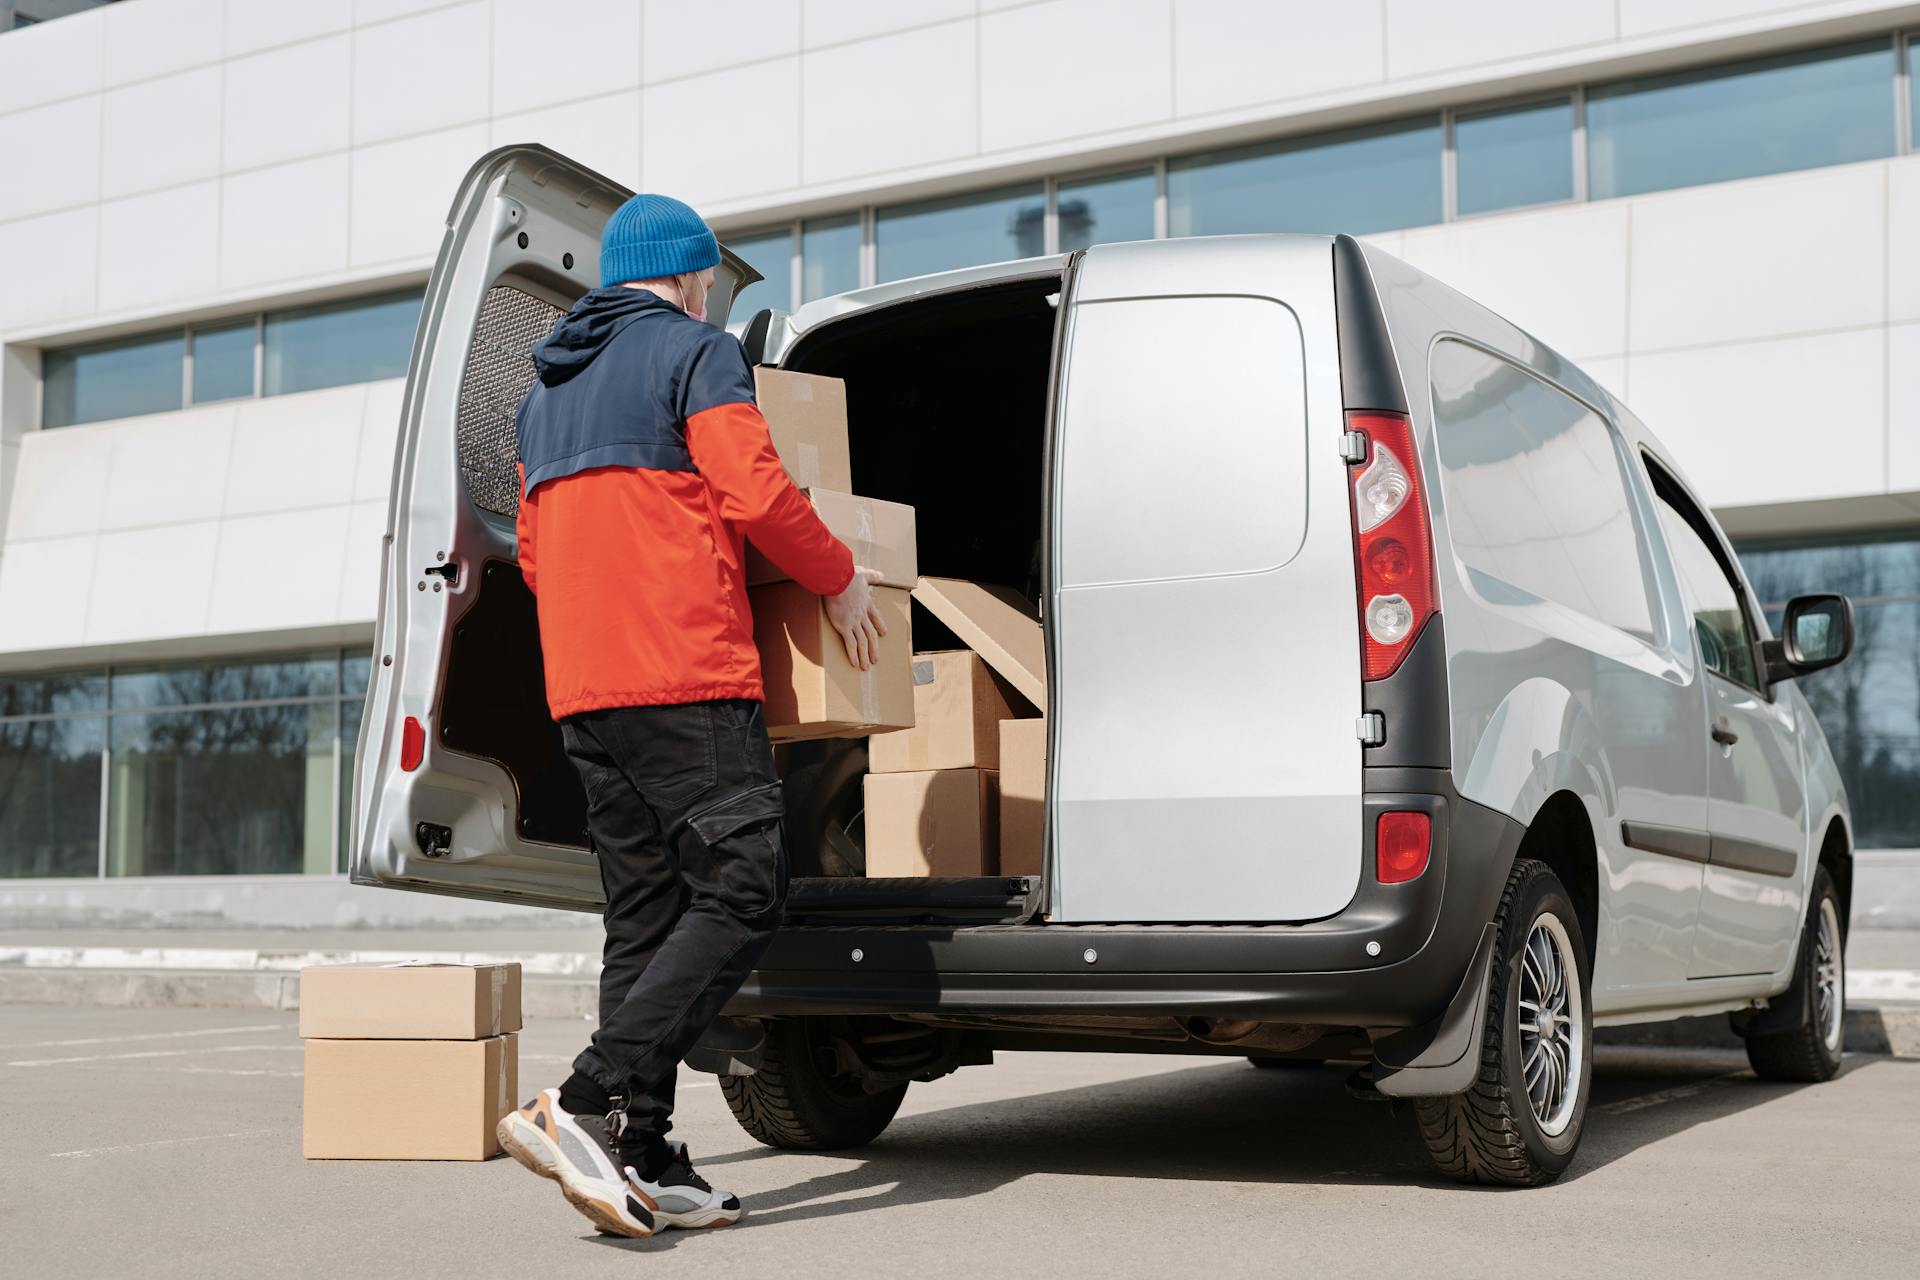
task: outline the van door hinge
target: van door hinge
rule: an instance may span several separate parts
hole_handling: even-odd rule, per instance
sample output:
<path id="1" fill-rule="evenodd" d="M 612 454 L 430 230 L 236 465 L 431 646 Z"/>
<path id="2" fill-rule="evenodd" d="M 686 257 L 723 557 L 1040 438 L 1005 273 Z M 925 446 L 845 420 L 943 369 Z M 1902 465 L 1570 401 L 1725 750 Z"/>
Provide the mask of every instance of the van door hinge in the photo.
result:
<path id="1" fill-rule="evenodd" d="M 1350 465 L 1365 462 L 1368 452 L 1368 437 L 1361 431 L 1345 431 L 1341 437 L 1340 452 L 1343 459 Z"/>
<path id="2" fill-rule="evenodd" d="M 1364 747 L 1374 747 L 1383 746 L 1386 740 L 1384 714 L 1377 711 L 1369 711 L 1360 716 L 1355 723 L 1356 735 Z"/>

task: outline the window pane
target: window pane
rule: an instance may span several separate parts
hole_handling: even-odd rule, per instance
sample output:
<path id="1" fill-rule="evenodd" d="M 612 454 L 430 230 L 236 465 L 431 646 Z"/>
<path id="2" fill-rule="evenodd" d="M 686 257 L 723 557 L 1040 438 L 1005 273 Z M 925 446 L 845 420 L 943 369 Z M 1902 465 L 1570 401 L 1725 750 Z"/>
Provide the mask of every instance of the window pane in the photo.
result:
<path id="1" fill-rule="evenodd" d="M 1587 617 L 1650 641 L 1654 632 L 1644 549 L 1633 514 L 1619 449 L 1609 426 L 1587 406 L 1513 365 L 1455 340 L 1435 344 L 1430 364 L 1442 488 L 1456 552 L 1469 568 L 1477 590 L 1498 603 L 1526 604 L 1548 599 Z"/>
<path id="2" fill-rule="evenodd" d="M 105 708 L 106 681 L 104 671 L 86 670 L 30 675 L 0 676 L 0 717 L 78 711 Z"/>
<path id="3" fill-rule="evenodd" d="M 1058 185 L 1056 196 L 1059 248 L 1062 253 L 1082 250 L 1095 244 L 1154 238 L 1155 175 L 1151 170 Z"/>
<path id="4" fill-rule="evenodd" d="M 882 282 L 963 267 L 1034 256 L 1044 252 L 1044 192 L 1040 186 L 1001 189 L 980 195 L 923 202 L 876 211 L 876 276 Z"/>
<path id="5" fill-rule="evenodd" d="M 166 334 L 46 351 L 43 356 L 43 427 L 56 427 L 179 409 L 181 405 L 185 347 L 183 334 L 176 330 Z"/>
<path id="6" fill-rule="evenodd" d="M 1590 195 L 1597 199 L 1887 156 L 1894 152 L 1893 59 L 1891 41 L 1881 39 L 1805 53 L 1764 58 L 1702 71 L 1630 80 L 1589 90 L 1586 105 Z"/>
<path id="7" fill-rule="evenodd" d="M 340 690 L 343 696 L 352 699 L 364 698 L 371 677 L 372 654 L 370 649 L 347 649 L 342 656 Z"/>
<path id="8" fill-rule="evenodd" d="M 791 310 L 791 264 L 792 238 L 790 230 L 783 228 L 778 231 L 724 240 L 726 247 L 765 277 L 737 294 L 729 312 L 729 322 L 734 325 L 744 324 L 762 309 Z"/>
<path id="9" fill-rule="evenodd" d="M 1457 204 L 1460 215 L 1573 199 L 1572 131 L 1573 110 L 1570 98 L 1458 118 L 1455 125 Z"/>
<path id="10" fill-rule="evenodd" d="M 0 724 L 0 877 L 97 876 L 99 867 L 100 773 L 104 718 L 87 717 Z"/>
<path id="11" fill-rule="evenodd" d="M 264 323 L 264 394 L 272 395 L 405 376 L 422 300 L 420 291 L 410 291 L 270 313 Z"/>
<path id="12" fill-rule="evenodd" d="M 858 213 L 840 217 L 806 221 L 802 229 L 802 303 L 859 287 L 861 236 L 860 219 Z"/>
<path id="13" fill-rule="evenodd" d="M 213 663 L 117 668 L 112 673 L 111 701 L 115 709 L 325 696 L 335 693 L 337 673 L 334 654 L 306 655 Z"/>
<path id="14" fill-rule="evenodd" d="M 116 875 L 199 874 L 251 874 L 332 870 L 336 862 L 332 834 L 335 799 L 332 785 L 335 703 L 327 702 L 193 712 L 160 712 L 112 716 L 109 792 L 108 874 Z"/>
<path id="15" fill-rule="evenodd" d="M 1827 539 L 1799 544 L 1744 546 L 1739 549 L 1740 560 L 1756 596 L 1764 607 L 1780 606 L 1796 595 L 1825 591 L 1841 592 L 1857 599 L 1893 597 L 1920 599 L 1920 538 L 1902 537 L 1887 539 Z"/>
<path id="16" fill-rule="evenodd" d="M 1169 233 L 1176 236 L 1268 232 L 1365 233 L 1440 222 L 1442 218 L 1442 134 L 1438 116 L 1181 158 L 1168 162 Z"/>
<path id="17" fill-rule="evenodd" d="M 1703 660 L 1708 668 L 1747 687 L 1757 687 L 1750 637 L 1735 588 L 1708 544 L 1681 514 L 1662 497 L 1656 505 L 1687 603 L 1693 617 Z"/>
<path id="18" fill-rule="evenodd" d="M 192 335 L 193 375 L 192 397 L 196 404 L 249 396 L 254 393 L 256 322 L 251 318 L 232 324 L 210 328 L 196 328 Z"/>

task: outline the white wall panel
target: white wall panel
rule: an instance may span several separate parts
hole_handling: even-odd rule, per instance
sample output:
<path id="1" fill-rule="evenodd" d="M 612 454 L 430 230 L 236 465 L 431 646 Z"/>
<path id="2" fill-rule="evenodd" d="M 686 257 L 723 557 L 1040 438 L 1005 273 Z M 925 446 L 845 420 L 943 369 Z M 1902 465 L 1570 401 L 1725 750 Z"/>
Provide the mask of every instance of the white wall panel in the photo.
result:
<path id="1" fill-rule="evenodd" d="M 641 94 L 639 89 L 585 101 L 495 118 L 491 128 L 491 146 L 535 142 L 545 145 L 628 187 L 638 188 L 640 181 L 640 142 Z"/>
<path id="2" fill-rule="evenodd" d="M 1614 38 L 1613 6 L 1591 0 L 1476 0 L 1469 12 L 1457 5 L 1433 3 L 1429 0 L 1387 0 L 1387 71 L 1395 79 L 1597 44 Z M 1326 20 L 1338 20 L 1332 10 Z"/>
<path id="3" fill-rule="evenodd" d="M 1580 368 L 1612 394 L 1631 406 L 1632 402 L 1628 397 L 1627 362 L 1626 357 L 1601 357 L 1577 360 Z"/>
<path id="4" fill-rule="evenodd" d="M 7 283 L 0 291 L 0 332 L 82 316 L 94 310 L 99 207 L 91 205 L 10 223 L 0 228 L 0 280 Z"/>
<path id="5" fill-rule="evenodd" d="M 1616 0 L 1622 37 L 1629 37 L 1729 21 L 1806 7 L 1780 0 Z"/>
<path id="6" fill-rule="evenodd" d="M 367 388 L 362 384 L 240 402 L 235 426 L 223 510 L 229 516 L 350 502 L 354 495 L 356 462 Z"/>
<path id="7" fill-rule="evenodd" d="M 219 524 L 211 521 L 99 534 L 92 585 L 87 600 L 86 642 L 98 644 L 200 634 L 204 631 Z"/>
<path id="8" fill-rule="evenodd" d="M 232 60 L 225 66 L 224 163 L 231 170 L 248 169 L 347 148 L 351 139 L 352 49 L 351 36 L 342 34 Z M 290 97 L 300 102 L 297 112 L 286 109 Z"/>
<path id="9" fill-rule="evenodd" d="M 103 481 L 106 493 L 101 522 L 103 531 L 217 519 L 223 506 L 236 412 L 235 403 L 227 402 L 154 418 L 129 419 L 122 425 L 98 428 L 109 441 L 110 461 Z"/>
<path id="10" fill-rule="evenodd" d="M 352 154 L 351 262 L 356 267 L 403 259 L 432 258 L 443 238 L 446 215 L 464 173 L 491 147 L 488 125 L 476 124 L 356 150 Z"/>
<path id="11" fill-rule="evenodd" d="M 357 28 L 354 34 L 353 139 L 358 145 L 484 119 L 488 114 L 490 50 L 490 11 L 484 0 L 372 26 Z"/>
<path id="12" fill-rule="evenodd" d="M 802 0 L 802 41 L 809 48 L 861 39 L 913 26 L 970 16 L 975 12 L 974 0 L 917 0 L 911 4 L 902 4 L 895 0 Z"/>
<path id="13" fill-rule="evenodd" d="M 107 11 L 99 9 L 13 31 L 0 44 L 0 113 L 98 90 L 103 82 L 103 29 Z"/>
<path id="14" fill-rule="evenodd" d="M 217 176 L 221 162 L 222 69 L 214 66 L 148 80 L 106 92 L 103 99 L 101 195 L 105 198 Z"/>
<path id="15" fill-rule="evenodd" d="M 97 542 L 95 534 L 8 545 L 0 560 L 0 652 L 61 648 L 83 644 Z"/>
<path id="16" fill-rule="evenodd" d="M 378 500 L 383 512 L 390 492 L 395 463 L 399 420 L 402 408 L 405 379 L 391 379 L 367 385 L 356 455 L 356 466 L 352 497 L 357 502 Z"/>
<path id="17" fill-rule="evenodd" d="M 336 621 L 342 569 L 346 556 L 350 511 L 346 506 L 227 519 L 220 524 L 210 573 L 201 571 L 210 581 L 204 630 L 211 634 L 326 625 Z"/>
<path id="18" fill-rule="evenodd" d="M 640 114 L 642 140 L 640 173 L 644 189 L 672 194 L 694 205 L 794 187 L 800 182 L 799 119 L 791 107 L 799 93 L 799 60 L 785 58 L 648 87 L 643 92 Z"/>
<path id="19" fill-rule="evenodd" d="M 1243 0 L 1173 0 L 1174 106 L 1177 115 L 1186 116 L 1287 99 L 1381 81 L 1385 76 L 1384 0 L 1356 0 L 1332 9 L 1320 0 L 1278 0 L 1250 5 Z"/>
<path id="20" fill-rule="evenodd" d="M 111 456 L 111 429 L 96 427 L 75 427 L 24 433 L 20 441 L 19 472 L 6 516 L 7 555 L 15 544 L 30 540 L 93 533 L 100 527 L 105 497 L 103 478 L 107 475 Z"/>
<path id="21" fill-rule="evenodd" d="M 109 5 L 104 28 L 104 75 L 107 85 L 120 84 L 219 61 L 223 53 L 224 0 L 142 0 L 138 3 Z"/>
<path id="22" fill-rule="evenodd" d="M 348 257 L 348 224 L 340 203 L 349 174 L 349 158 L 343 153 L 227 177 L 222 190 L 222 226 L 235 228 L 235 234 L 222 238 L 221 287 L 235 288 L 345 269 Z M 246 235 L 239 228 L 272 227 L 272 235 Z"/>
<path id="23" fill-rule="evenodd" d="M 353 0 L 353 19 L 356 24 L 366 24 L 379 23 L 425 10 L 445 5 L 448 0 Z"/>
<path id="24" fill-rule="evenodd" d="M 372 621 L 377 616 L 381 562 L 384 552 L 382 541 L 385 532 L 386 504 L 382 502 L 356 503 L 351 509 L 345 540 L 340 589 L 335 603 L 336 617 L 341 622 Z"/>
<path id="25" fill-rule="evenodd" d="M 1885 165 L 1871 164 L 1672 192 L 1633 201 L 1631 338 L 1637 349 L 1657 348 L 1876 323 L 1885 315 Z"/>
<path id="26" fill-rule="evenodd" d="M 1895 322 L 1920 319 L 1920 156 L 1910 156 L 1890 162 L 1888 166 L 1888 225 L 1892 232 L 1889 238 L 1888 287 L 1889 319 Z"/>
<path id="27" fill-rule="evenodd" d="M 0 221 L 97 200 L 99 191 L 101 100 L 96 94 L 0 116 L 0 157 L 4 157 L 9 178 L 0 184 Z"/>
<path id="28" fill-rule="evenodd" d="M 1888 488 L 1895 491 L 1920 491 L 1920 322 L 1893 326 L 1888 333 Z"/>
<path id="29" fill-rule="evenodd" d="M 1167 0 L 1053 0 L 986 16 L 979 21 L 981 147 L 988 151 L 1008 149 L 1054 139 L 1096 134 L 1167 118 L 1172 114 L 1170 15 Z"/>
<path id="30" fill-rule="evenodd" d="M 1727 506 L 1826 498 L 1881 491 L 1885 487 L 1884 336 L 1878 329 L 1743 343 L 1629 357 L 1633 410 L 1674 453 L 1709 505 Z"/>
<path id="31" fill-rule="evenodd" d="M 1605 203 L 1471 220 L 1405 233 L 1399 253 L 1405 260 L 1474 298 L 1571 357 L 1623 353 L 1627 350 L 1628 209 L 1622 202 Z"/>
<path id="32" fill-rule="evenodd" d="M 641 81 L 641 9 L 631 0 L 574 0 L 563 6 L 547 0 L 493 0 L 491 112 L 498 115 L 635 88 Z"/>
<path id="33" fill-rule="evenodd" d="M 644 81 L 649 83 L 798 52 L 800 37 L 800 0 L 709 0 L 696 5 L 677 0 L 646 0 L 641 46 Z"/>
<path id="34" fill-rule="evenodd" d="M 352 24 L 352 0 L 226 0 L 225 25 L 225 48 L 229 58 L 266 48 L 347 30 Z"/>
<path id="35" fill-rule="evenodd" d="M 104 203 L 100 206 L 99 305 L 103 310 L 112 311 L 212 295 L 219 284 L 220 182 L 211 180 Z"/>
<path id="36" fill-rule="evenodd" d="M 969 155 L 978 148 L 974 24 L 963 22 L 911 31 L 806 54 L 803 61 L 803 177 L 809 184 L 903 168 Z M 875 110 L 875 103 L 914 103 L 911 109 Z"/>

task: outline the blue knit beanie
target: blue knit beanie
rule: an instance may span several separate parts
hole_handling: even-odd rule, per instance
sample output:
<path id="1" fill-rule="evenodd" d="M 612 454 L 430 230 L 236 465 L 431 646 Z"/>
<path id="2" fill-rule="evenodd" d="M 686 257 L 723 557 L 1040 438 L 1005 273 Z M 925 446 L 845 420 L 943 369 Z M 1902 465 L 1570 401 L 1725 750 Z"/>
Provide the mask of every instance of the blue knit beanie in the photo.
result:
<path id="1" fill-rule="evenodd" d="M 693 209 L 681 201 L 662 195 L 644 193 L 632 196 L 611 215 L 603 231 L 600 259 L 602 288 L 633 281 L 659 279 L 701 271 L 717 265 L 720 259 L 716 237 Z"/>

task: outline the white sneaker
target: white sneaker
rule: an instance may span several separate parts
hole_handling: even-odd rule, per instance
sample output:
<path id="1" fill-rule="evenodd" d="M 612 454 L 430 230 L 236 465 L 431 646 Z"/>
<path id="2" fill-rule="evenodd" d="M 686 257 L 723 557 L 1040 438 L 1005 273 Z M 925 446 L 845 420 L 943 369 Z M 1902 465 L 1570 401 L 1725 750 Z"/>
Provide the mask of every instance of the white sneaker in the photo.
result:
<path id="1" fill-rule="evenodd" d="M 735 1195 L 714 1189 L 692 1169 L 690 1154 L 684 1142 L 668 1139 L 667 1143 L 675 1158 L 651 1180 L 643 1179 L 631 1165 L 624 1170 L 630 1190 L 645 1203 L 652 1206 L 656 1227 L 704 1228 L 728 1225 L 738 1221 L 742 1214 L 741 1202 Z"/>
<path id="2" fill-rule="evenodd" d="M 500 1119 L 496 1132 L 500 1145 L 520 1163 L 537 1174 L 558 1182 L 566 1199 L 604 1233 L 639 1238 L 651 1236 L 657 1228 L 654 1194 L 645 1183 L 628 1183 L 633 1170 L 620 1168 L 611 1153 L 605 1116 L 568 1114 L 559 1104 L 557 1089 L 544 1090 L 518 1110 Z"/>

